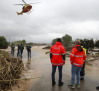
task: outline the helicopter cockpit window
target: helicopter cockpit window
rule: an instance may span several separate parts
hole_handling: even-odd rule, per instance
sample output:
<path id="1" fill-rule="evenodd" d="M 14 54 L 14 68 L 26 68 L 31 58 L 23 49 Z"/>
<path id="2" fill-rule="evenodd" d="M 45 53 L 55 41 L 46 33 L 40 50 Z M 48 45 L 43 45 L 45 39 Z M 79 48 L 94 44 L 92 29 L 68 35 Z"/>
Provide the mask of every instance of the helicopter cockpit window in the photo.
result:
<path id="1" fill-rule="evenodd" d="M 26 6 L 23 6 L 23 10 L 25 7 Z"/>

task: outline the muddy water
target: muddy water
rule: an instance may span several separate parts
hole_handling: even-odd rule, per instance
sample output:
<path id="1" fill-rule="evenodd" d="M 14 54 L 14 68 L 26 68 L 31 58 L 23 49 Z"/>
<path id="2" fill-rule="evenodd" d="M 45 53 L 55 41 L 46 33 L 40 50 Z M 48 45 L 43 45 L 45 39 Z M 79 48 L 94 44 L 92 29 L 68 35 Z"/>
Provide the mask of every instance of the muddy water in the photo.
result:
<path id="1" fill-rule="evenodd" d="M 71 59 L 67 58 L 66 59 L 66 63 L 63 67 L 63 79 L 64 85 L 62 87 L 58 87 L 58 79 L 59 73 L 58 75 L 58 71 L 57 69 L 55 77 L 56 79 L 56 84 L 53 88 L 51 85 L 51 81 L 52 83 L 51 78 L 51 71 L 52 71 L 51 67 L 52 67 L 49 59 L 49 55 L 43 55 L 42 57 L 36 60 L 35 59 L 35 64 L 34 69 L 35 67 L 36 72 L 38 72 L 40 76 L 44 76 L 44 79 L 36 79 L 38 80 L 34 83 L 33 84 L 27 91 L 71 91 L 73 90 L 68 88 L 67 85 L 70 84 L 71 78 L 71 65 L 69 60 Z M 81 81 L 81 87 L 80 89 L 76 89 L 76 87 L 73 91 L 78 91 L 78 90 L 81 91 L 97 91 L 96 88 L 97 85 L 98 87 L 99 83 L 99 74 L 98 76 L 99 72 L 99 68 L 95 67 L 86 66 L 85 69 L 85 80 Z"/>
<path id="2" fill-rule="evenodd" d="M 24 64 L 25 69 L 20 76 L 22 77 L 20 78 L 28 78 L 39 77 L 39 75 L 35 70 L 34 65 L 36 65 L 32 62 L 36 61 L 34 60 L 38 58 L 38 56 L 39 52 L 35 50 L 31 50 L 31 58 L 28 58 L 27 55 L 27 50 L 24 50 L 22 55 L 22 57 L 23 55 L 22 60 Z M 25 80 L 19 81 L 18 80 L 17 85 L 14 86 L 13 85 L 12 90 L 24 90 L 28 89 L 35 80 L 36 79 L 31 80 L 33 79 L 29 80 Z M 17 50 L 15 50 L 14 55 L 14 56 L 12 57 L 17 58 Z M 10 51 L 12 49 L 6 49 L 8 50 L 4 50 L 6 51 Z M 8 91 L 10 91 L 9 89 Z M 40 58 L 40 55 L 39 56 Z"/>

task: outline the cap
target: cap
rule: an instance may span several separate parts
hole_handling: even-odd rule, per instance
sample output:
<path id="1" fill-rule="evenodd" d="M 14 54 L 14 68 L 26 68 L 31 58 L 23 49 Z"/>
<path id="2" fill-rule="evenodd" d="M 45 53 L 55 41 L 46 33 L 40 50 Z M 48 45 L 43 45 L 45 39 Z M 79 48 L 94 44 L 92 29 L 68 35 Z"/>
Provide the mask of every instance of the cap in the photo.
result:
<path id="1" fill-rule="evenodd" d="M 58 37 L 57 42 L 62 42 L 60 37 L 59 39 Z"/>

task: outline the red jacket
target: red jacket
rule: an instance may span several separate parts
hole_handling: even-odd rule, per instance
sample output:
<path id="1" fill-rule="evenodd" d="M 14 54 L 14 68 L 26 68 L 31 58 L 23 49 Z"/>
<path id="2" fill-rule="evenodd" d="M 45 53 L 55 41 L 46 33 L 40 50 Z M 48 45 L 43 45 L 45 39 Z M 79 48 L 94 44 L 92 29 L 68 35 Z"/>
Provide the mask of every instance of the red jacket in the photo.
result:
<path id="1" fill-rule="evenodd" d="M 56 44 L 51 47 L 50 52 L 50 57 L 52 65 L 56 66 L 60 66 L 64 64 L 65 64 L 65 53 L 66 55 L 65 49 L 62 44 L 61 42 L 56 42 Z"/>
<path id="2" fill-rule="evenodd" d="M 77 45 L 74 47 L 73 48 L 70 55 L 70 60 L 71 64 L 72 64 L 78 67 L 82 67 L 85 61 L 86 57 L 84 49 L 79 45 Z"/>

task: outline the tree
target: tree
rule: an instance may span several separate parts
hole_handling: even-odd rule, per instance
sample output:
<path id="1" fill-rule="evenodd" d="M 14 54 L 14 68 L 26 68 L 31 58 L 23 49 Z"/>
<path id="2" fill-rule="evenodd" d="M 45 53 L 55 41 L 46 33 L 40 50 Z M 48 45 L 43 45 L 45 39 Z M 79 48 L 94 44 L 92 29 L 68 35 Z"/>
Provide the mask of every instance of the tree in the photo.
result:
<path id="1" fill-rule="evenodd" d="M 23 38 L 22 42 L 21 40 L 12 42 L 11 44 L 17 45 L 22 43 L 25 44 L 26 44 L 26 42 Z"/>
<path id="2" fill-rule="evenodd" d="M 26 41 L 23 39 L 21 42 L 21 43 L 26 44 Z"/>
<path id="3" fill-rule="evenodd" d="M 57 38 L 55 39 L 53 39 L 51 44 L 54 45 L 55 45 L 55 44 L 57 40 Z"/>
<path id="4" fill-rule="evenodd" d="M 67 47 L 71 45 L 72 41 L 72 37 L 70 35 L 66 34 L 66 35 L 62 37 L 63 45 L 65 47 Z"/>
<path id="5" fill-rule="evenodd" d="M 98 47 L 99 49 L 99 40 L 96 40 L 95 43 L 95 47 Z"/>
<path id="6" fill-rule="evenodd" d="M 86 37 L 83 41 L 81 38 L 80 42 L 81 41 L 83 45 L 83 47 L 87 49 L 87 53 L 90 48 L 92 50 L 94 47 L 94 43 L 93 38 L 89 39 L 86 39 Z"/>
<path id="7" fill-rule="evenodd" d="M 5 38 L 4 36 L 0 36 L 0 48 L 2 49 L 6 49 L 8 47 L 8 43 Z"/>

